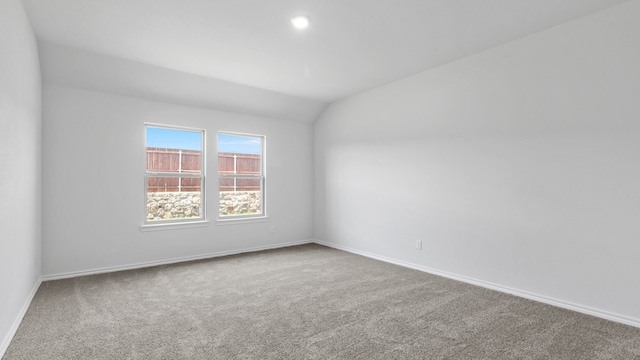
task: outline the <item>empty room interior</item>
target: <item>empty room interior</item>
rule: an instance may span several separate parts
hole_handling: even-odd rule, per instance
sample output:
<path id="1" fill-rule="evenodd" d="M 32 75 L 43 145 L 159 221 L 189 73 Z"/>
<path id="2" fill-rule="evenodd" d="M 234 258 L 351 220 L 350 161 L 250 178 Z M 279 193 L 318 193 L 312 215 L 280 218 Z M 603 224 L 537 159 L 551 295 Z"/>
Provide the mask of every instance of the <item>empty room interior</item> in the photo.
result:
<path id="1" fill-rule="evenodd" d="M 640 359 L 640 0 L 360 0 L 338 1 L 284 0 L 99 0 L 0 0 L 0 359 Z"/>

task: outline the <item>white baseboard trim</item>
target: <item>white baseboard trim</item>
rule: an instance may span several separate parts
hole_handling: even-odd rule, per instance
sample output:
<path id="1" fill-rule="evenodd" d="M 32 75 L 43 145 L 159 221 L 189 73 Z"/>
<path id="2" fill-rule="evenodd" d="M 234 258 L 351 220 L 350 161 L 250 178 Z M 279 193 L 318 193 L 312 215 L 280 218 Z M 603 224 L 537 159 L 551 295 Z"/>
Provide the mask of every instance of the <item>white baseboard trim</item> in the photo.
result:
<path id="1" fill-rule="evenodd" d="M 302 240 L 255 247 L 230 250 L 212 253 L 161 260 L 118 266 L 109 267 L 86 270 L 71 272 L 46 275 L 42 277 L 42 281 L 57 280 L 91 275 L 138 269 L 162 265 L 172 264 L 191 261 L 207 259 L 231 255 L 286 247 L 313 243 L 313 240 Z"/>
<path id="2" fill-rule="evenodd" d="M 6 352 L 18 329 L 34 297 L 42 282 L 41 276 L 36 282 L 29 295 L 26 300 L 8 332 L 5 337 L 0 344 L 0 359 L 2 359 Z"/>
<path id="3" fill-rule="evenodd" d="M 421 271 L 435 275 L 497 291 L 539 302 L 589 315 L 635 327 L 640 328 L 640 320 L 585 306 L 524 291 L 504 286 L 431 268 L 387 257 L 328 242 L 317 240 L 313 240 L 314 243 L 359 255 L 405 267 Z"/>

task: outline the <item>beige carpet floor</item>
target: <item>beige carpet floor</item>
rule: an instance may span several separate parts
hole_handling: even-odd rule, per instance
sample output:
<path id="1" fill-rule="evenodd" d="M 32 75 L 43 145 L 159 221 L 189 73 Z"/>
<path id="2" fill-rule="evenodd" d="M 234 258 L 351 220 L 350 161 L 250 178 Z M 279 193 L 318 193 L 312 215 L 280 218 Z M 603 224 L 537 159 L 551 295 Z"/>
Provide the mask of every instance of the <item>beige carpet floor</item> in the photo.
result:
<path id="1" fill-rule="evenodd" d="M 17 333 L 4 356 L 4 360 L 21 359 L 626 359 L 640 359 L 640 329 L 565 310 L 317 245 L 304 245 L 294 247 L 144 269 L 45 282 L 38 291 Z"/>

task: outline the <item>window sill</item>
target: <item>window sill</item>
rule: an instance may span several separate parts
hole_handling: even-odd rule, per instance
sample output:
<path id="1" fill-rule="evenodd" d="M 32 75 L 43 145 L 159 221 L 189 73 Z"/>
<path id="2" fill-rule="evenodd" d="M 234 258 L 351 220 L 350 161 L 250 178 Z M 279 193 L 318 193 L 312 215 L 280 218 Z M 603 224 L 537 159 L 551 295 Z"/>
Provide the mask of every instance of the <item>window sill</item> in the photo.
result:
<path id="1" fill-rule="evenodd" d="M 261 216 L 259 217 L 241 218 L 219 219 L 216 220 L 216 225 L 237 225 L 241 224 L 250 223 L 267 222 L 268 220 L 268 216 Z"/>
<path id="2" fill-rule="evenodd" d="M 158 231 L 169 230 L 190 228 L 199 227 L 205 227 L 209 225 L 209 220 L 200 220 L 202 221 L 184 222 L 165 223 L 153 224 L 145 224 L 140 226 L 140 231 L 144 232 L 151 231 Z"/>

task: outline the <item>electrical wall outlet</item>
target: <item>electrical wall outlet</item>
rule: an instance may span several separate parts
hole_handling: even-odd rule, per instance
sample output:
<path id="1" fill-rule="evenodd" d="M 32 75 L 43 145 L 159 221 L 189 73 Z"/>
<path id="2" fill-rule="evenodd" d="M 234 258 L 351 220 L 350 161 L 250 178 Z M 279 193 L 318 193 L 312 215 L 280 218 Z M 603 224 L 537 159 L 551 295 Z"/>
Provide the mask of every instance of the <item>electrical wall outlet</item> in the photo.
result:
<path id="1" fill-rule="evenodd" d="M 276 229 L 275 225 L 271 225 L 269 229 L 269 233 L 273 233 L 272 234 L 276 232 Z"/>
<path id="2" fill-rule="evenodd" d="M 422 250 L 422 240 L 415 240 L 415 248 L 418 250 Z"/>

